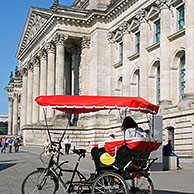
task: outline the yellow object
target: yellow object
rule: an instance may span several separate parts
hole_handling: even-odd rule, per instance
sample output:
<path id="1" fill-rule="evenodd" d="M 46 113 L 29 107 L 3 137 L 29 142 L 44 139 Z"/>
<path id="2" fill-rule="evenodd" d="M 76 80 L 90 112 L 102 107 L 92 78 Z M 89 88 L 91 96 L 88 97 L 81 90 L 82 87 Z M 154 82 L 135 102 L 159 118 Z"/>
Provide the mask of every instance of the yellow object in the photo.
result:
<path id="1" fill-rule="evenodd" d="M 115 161 L 115 157 L 110 155 L 110 154 L 106 152 L 104 153 L 100 156 L 100 161 L 105 165 L 110 165 L 114 163 Z"/>

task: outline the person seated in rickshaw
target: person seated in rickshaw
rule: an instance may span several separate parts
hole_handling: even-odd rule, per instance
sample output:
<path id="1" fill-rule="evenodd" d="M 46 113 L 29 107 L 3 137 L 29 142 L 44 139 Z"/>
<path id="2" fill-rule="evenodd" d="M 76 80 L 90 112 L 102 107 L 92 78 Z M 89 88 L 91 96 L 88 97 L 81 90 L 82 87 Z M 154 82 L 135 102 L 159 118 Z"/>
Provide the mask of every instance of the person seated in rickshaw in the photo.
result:
<path id="1" fill-rule="evenodd" d="M 124 131 L 125 135 L 125 139 L 133 138 L 138 137 L 144 137 L 144 130 L 142 128 L 138 127 L 138 125 L 134 120 L 132 117 L 128 116 L 124 119 L 124 120 L 122 124 L 122 128 L 121 126 L 122 131 Z"/>
<path id="2" fill-rule="evenodd" d="M 128 117 L 125 118 L 122 124 L 121 129 L 125 133 L 124 138 L 126 139 L 142 137 L 144 136 L 144 132 L 142 128 L 139 128 L 137 124 L 134 120 L 134 119 L 128 116 Z M 100 160 L 101 160 L 100 156 L 104 154 L 103 153 L 107 154 L 106 153 L 105 147 L 99 147 L 99 145 L 96 145 L 92 148 L 91 153 L 91 157 L 94 161 L 97 167 L 98 166 L 100 165 Z M 111 155 L 109 158 L 106 154 L 107 159 L 107 160 L 111 161 L 115 161 L 114 160 L 112 157 Z M 111 137 L 116 140 L 112 142 L 117 142 L 114 135 L 112 134 L 111 133 Z M 121 146 L 122 145 L 118 146 L 121 147 Z M 127 152 L 129 150 L 125 151 Z M 126 148 L 128 149 L 130 148 Z M 111 160 L 112 158 L 113 160 Z"/>

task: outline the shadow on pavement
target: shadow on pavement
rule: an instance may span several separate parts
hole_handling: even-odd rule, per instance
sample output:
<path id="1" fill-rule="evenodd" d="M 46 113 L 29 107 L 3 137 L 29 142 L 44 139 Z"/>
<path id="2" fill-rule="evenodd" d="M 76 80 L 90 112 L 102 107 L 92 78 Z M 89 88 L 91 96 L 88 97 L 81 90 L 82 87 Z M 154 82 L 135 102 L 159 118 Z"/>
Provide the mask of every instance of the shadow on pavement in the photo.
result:
<path id="1" fill-rule="evenodd" d="M 6 165 L 4 160 L 4 164 L 0 164 L 0 171 L 4 170 L 13 166 L 17 164 L 18 163 L 7 163 Z"/>
<path id="2" fill-rule="evenodd" d="M 181 192 L 169 191 L 158 190 L 154 190 L 156 191 L 153 193 L 158 194 L 190 194 L 192 193 L 188 193 L 184 192 L 185 193 Z"/>
<path id="3" fill-rule="evenodd" d="M 18 160 L 3 160 L 1 161 L 0 162 L 1 163 L 3 163 L 14 162 Z"/>

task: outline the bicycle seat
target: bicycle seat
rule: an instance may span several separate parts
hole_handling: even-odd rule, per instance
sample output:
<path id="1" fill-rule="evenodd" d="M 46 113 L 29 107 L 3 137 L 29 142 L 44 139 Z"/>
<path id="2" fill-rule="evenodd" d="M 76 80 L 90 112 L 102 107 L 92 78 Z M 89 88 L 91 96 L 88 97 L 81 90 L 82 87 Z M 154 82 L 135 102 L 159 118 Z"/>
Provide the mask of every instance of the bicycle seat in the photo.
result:
<path id="1" fill-rule="evenodd" d="M 86 150 L 84 149 L 74 149 L 73 152 L 79 155 L 87 153 L 86 152 Z"/>

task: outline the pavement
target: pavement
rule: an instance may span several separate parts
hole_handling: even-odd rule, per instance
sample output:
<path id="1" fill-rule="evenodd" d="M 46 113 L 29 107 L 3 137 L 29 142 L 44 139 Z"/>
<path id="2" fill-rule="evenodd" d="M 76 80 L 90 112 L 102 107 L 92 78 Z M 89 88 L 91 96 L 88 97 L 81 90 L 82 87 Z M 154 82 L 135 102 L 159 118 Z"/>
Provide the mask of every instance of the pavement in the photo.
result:
<path id="1" fill-rule="evenodd" d="M 18 153 L 6 153 L 0 153 L 0 194 L 21 194 L 21 185 L 24 179 L 29 173 L 33 171 L 38 167 L 44 166 L 44 163 L 40 162 L 39 156 L 43 149 L 35 147 L 25 147 L 21 146 Z M 155 171 L 151 172 L 151 177 L 154 184 L 155 194 L 194 194 L 194 164 L 180 164 L 183 168 L 182 170 L 172 171 Z M 80 170 L 84 175 L 89 176 L 90 173 L 95 171 L 94 163 L 90 158 L 89 152 L 86 157 L 86 158 L 82 159 L 80 165 Z M 66 165 L 70 168 L 73 168 L 78 155 L 72 154 L 69 155 L 65 155 L 61 157 L 61 160 L 67 160 L 71 161 Z M 56 194 L 64 194 L 62 188 L 60 188 Z"/>

